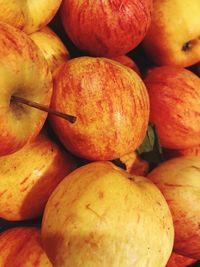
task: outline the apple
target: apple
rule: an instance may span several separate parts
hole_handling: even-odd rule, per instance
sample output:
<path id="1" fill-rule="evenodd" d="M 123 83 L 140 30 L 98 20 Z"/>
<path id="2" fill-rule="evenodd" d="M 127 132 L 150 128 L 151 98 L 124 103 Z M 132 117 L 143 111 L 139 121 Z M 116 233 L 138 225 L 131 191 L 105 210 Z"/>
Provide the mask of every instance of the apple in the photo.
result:
<path id="1" fill-rule="evenodd" d="M 12 221 L 25 220 L 35 218 L 42 215 L 46 203 L 51 193 L 62 179 L 69 173 L 76 168 L 76 164 L 73 158 L 61 149 L 60 147 L 50 140 L 46 134 L 41 133 L 31 142 L 18 151 L 10 155 L 0 157 L 0 217 Z"/>
<path id="2" fill-rule="evenodd" d="M 12 101 L 13 96 L 23 97 L 31 101 L 34 101 L 47 106 L 49 105 L 51 100 L 53 83 L 52 82 L 52 76 L 47 63 L 38 47 L 34 43 L 26 34 L 19 30 L 0 21 L 0 88 L 1 86 L 0 100 L 0 156 L 6 155 L 14 152 L 20 149 L 28 142 L 37 136 L 43 126 L 47 116 L 45 112 L 40 111 Z"/>
<path id="3" fill-rule="evenodd" d="M 47 25 L 52 19 L 55 15 L 59 8 L 61 4 L 62 0 L 50 0 L 30 1 L 26 0 L 24 1 L 18 0 L 6 2 L 2 0 L 0 0 L 1 11 L 0 14 L 0 20 L 24 31 L 27 33 L 31 33 L 37 31 Z"/>
<path id="4" fill-rule="evenodd" d="M 66 148 L 68 150 L 77 156 L 90 160 L 110 160 L 118 158 L 123 155 L 135 150 L 143 141 L 147 128 L 149 117 L 149 101 L 147 92 L 144 84 L 140 77 L 131 69 L 124 66 L 115 61 L 104 58 L 80 57 L 70 60 L 60 67 L 54 80 L 54 91 L 51 103 L 52 108 L 68 114 L 72 114 L 77 117 L 77 121 L 73 124 L 67 122 L 55 116 L 50 116 L 51 125 L 59 138 Z"/>
<path id="5" fill-rule="evenodd" d="M 50 67 L 53 77 L 54 77 L 58 67 L 68 60 L 69 60 L 70 57 L 68 49 L 65 46 L 61 40 L 53 30 L 52 31 L 49 27 L 45 27 L 40 30 L 31 34 L 30 35 L 31 38 L 41 50 L 43 52 L 44 56 L 48 63 Z"/>
<path id="6" fill-rule="evenodd" d="M 117 56 L 110 59 L 117 61 L 122 64 L 134 70 L 137 74 L 141 76 L 140 70 L 139 69 L 137 65 L 132 58 L 126 55 L 120 55 L 122 56 Z"/>
<path id="7" fill-rule="evenodd" d="M 200 201 L 200 156 L 183 156 L 166 161 L 157 167 L 146 176 L 153 181 L 163 194 L 168 204 L 172 214 L 174 224 L 175 232 L 174 251 L 179 254 L 196 259 L 200 259 L 200 207 L 199 203 Z"/>
<path id="8" fill-rule="evenodd" d="M 42 240 L 44 248 L 54 267 L 62 267 L 67 266 L 80 267 L 129 267 L 154 266 L 165 267 L 172 250 L 174 238 L 174 234 L 172 218 L 167 204 L 163 196 L 156 186 L 149 180 L 143 177 L 130 175 L 110 162 L 94 162 L 80 167 L 64 178 L 51 195 L 46 205 L 42 222 Z"/>
<path id="9" fill-rule="evenodd" d="M 178 254 L 173 252 L 171 255 L 169 260 L 166 266 L 167 267 L 188 267 L 193 265 L 196 261 L 195 259 L 189 258 Z"/>
<path id="10" fill-rule="evenodd" d="M 125 54 L 133 49 L 141 42 L 145 35 L 150 24 L 152 8 L 152 0 L 124 0 L 102 1 L 70 0 L 63 0 L 61 7 L 61 16 L 64 27 L 67 34 L 74 44 L 80 49 L 90 54 L 90 55 L 99 56 L 111 57 Z"/>
<path id="11" fill-rule="evenodd" d="M 200 144 L 200 81 L 199 77 L 192 73 L 192 72 L 181 67 L 169 66 L 162 66 L 150 70 L 147 75 L 144 81 L 148 90 L 150 101 L 150 121 L 155 124 L 160 140 L 162 146 L 169 149 L 186 149 Z"/>
<path id="12" fill-rule="evenodd" d="M 40 230 L 34 227 L 19 227 L 17 228 L 13 228 L 5 231 L 0 234 L 0 266 L 13 267 L 29 267 L 27 266 L 34 267 L 53 267 L 42 247 L 41 240 L 41 235 Z"/>
<path id="13" fill-rule="evenodd" d="M 151 24 L 147 33 L 143 41 L 143 46 L 147 55 L 151 60 L 153 62 L 158 65 L 167 65 L 184 66 L 182 67 L 190 66 L 200 61 L 200 44 L 199 40 L 200 30 L 200 22 L 199 18 L 200 8 L 200 4 L 199 0 L 183 0 L 153 0 L 153 11 Z"/>

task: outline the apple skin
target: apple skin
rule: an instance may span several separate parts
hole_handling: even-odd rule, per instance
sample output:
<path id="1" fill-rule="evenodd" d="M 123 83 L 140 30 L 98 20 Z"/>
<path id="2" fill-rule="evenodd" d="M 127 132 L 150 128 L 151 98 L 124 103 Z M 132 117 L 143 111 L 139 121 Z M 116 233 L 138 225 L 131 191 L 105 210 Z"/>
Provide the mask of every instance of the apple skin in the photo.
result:
<path id="1" fill-rule="evenodd" d="M 64 267 L 68 266 L 79 267 L 129 267 L 154 266 L 165 267 L 172 250 L 174 234 L 173 224 L 170 211 L 166 202 L 163 196 L 156 186 L 149 180 L 143 177 L 130 175 L 110 162 L 94 162 L 80 167 L 67 176 L 58 186 L 51 195 L 46 205 L 42 223 L 42 241 L 46 252 L 54 267 Z"/>
<path id="2" fill-rule="evenodd" d="M 178 254 L 173 252 L 171 255 L 169 260 L 166 266 L 167 267 L 188 267 L 193 265 L 191 264 L 193 264 L 198 260 L 190 258 L 189 258 Z"/>
<path id="3" fill-rule="evenodd" d="M 144 37 L 150 24 L 152 7 L 152 0 L 123 0 L 125 1 L 118 0 L 108 1 L 110 0 L 100 1 L 72 0 L 63 0 L 61 7 L 61 16 L 64 27 L 67 34 L 75 45 L 80 49 L 94 56 L 103 56 L 108 57 L 122 55 L 130 51 L 140 43 Z"/>
<path id="4" fill-rule="evenodd" d="M 141 76 L 140 70 L 139 69 L 137 65 L 134 61 L 133 59 L 126 55 L 122 55 L 120 56 L 119 56 L 111 58 L 113 60 L 117 61 L 122 64 L 132 69 L 140 76 Z"/>
<path id="5" fill-rule="evenodd" d="M 185 67 L 190 66 L 200 61 L 200 44 L 199 40 L 200 32 L 200 23 L 199 19 L 200 9 L 200 4 L 199 0 L 192 0 L 194 1 L 186 0 L 185 1 L 179 0 L 153 0 L 153 11 L 151 24 L 147 33 L 143 41 L 143 46 L 147 55 L 148 55 L 149 59 L 157 65 L 172 65 Z M 175 25 L 178 25 L 178 31 L 177 28 Z"/>
<path id="6" fill-rule="evenodd" d="M 22 2 L 21 0 L 10 1 L 7 4 L 4 0 L 0 0 L 1 11 L 0 16 L 0 20 L 13 26 L 27 33 L 35 32 L 47 25 L 52 19 L 55 15 L 59 8 L 61 4 L 62 0 L 50 0 L 30 1 L 26 0 Z"/>
<path id="7" fill-rule="evenodd" d="M 70 57 L 68 49 L 65 46 L 61 40 L 56 34 L 55 32 L 48 27 L 45 27 L 40 30 L 31 34 L 30 35 L 31 38 L 41 50 L 43 52 L 44 56 L 48 63 L 50 67 L 53 77 L 54 77 L 57 70 L 59 66 L 61 66 L 64 62 L 68 61 Z"/>
<path id="8" fill-rule="evenodd" d="M 199 204 L 200 198 L 200 156 L 183 156 L 166 161 L 149 173 L 147 177 L 153 181 L 163 194 L 168 204 L 172 214 L 174 224 L 175 232 L 174 251 L 179 254 L 196 259 L 200 259 L 200 208 Z"/>
<path id="9" fill-rule="evenodd" d="M 69 173 L 76 168 L 76 164 L 73 159 L 46 136 L 46 135 L 42 133 L 37 136 L 35 140 L 26 145 L 20 150 L 10 155 L 0 157 L 0 217 L 12 221 L 26 220 L 36 218 L 42 215 L 45 205 L 51 193 L 62 179 Z"/>
<path id="10" fill-rule="evenodd" d="M 0 234 L 0 266 L 13 267 L 26 267 L 30 266 L 39 267 L 53 267 L 42 247 L 41 240 L 41 235 L 40 230 L 34 227 L 19 227 L 17 228 L 13 228 L 5 231 Z"/>
<path id="11" fill-rule="evenodd" d="M 115 61 L 104 58 L 81 57 L 70 60 L 60 68 L 54 80 L 54 90 L 51 103 L 52 108 L 68 114 L 72 114 L 77 117 L 77 121 L 73 124 L 67 122 L 55 116 L 50 116 L 51 124 L 54 130 L 67 150 L 79 157 L 90 160 L 110 160 L 115 159 L 136 149 L 143 141 L 147 128 L 149 117 L 149 101 L 147 92 L 143 82 L 139 76 L 131 69 L 124 66 Z"/>
<path id="12" fill-rule="evenodd" d="M 160 140 L 162 146 L 171 149 L 186 149 L 200 144 L 200 81 L 199 77 L 192 73 L 192 72 L 181 67 L 164 66 L 155 68 L 149 71 L 144 81 L 148 90 L 150 101 L 150 121 L 155 124 Z"/>
<path id="13" fill-rule="evenodd" d="M 47 113 L 22 105 L 10 101 L 12 95 L 27 98 L 25 99 L 49 106 L 51 100 L 53 85 L 52 80 L 52 76 L 47 63 L 38 47 L 34 43 L 26 34 L 11 26 L 4 23 L 0 22 L 0 85 L 1 88 L 0 99 L 0 156 L 6 155 L 14 152 L 18 150 L 31 140 L 37 136 L 43 126 L 47 116 Z"/>

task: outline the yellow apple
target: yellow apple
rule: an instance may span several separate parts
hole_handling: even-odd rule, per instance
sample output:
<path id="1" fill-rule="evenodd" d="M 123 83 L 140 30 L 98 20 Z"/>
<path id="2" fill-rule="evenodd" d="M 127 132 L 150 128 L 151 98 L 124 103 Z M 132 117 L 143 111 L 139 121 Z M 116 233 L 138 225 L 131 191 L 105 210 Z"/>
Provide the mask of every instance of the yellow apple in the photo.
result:
<path id="1" fill-rule="evenodd" d="M 40 30 L 31 34 L 30 35 L 31 38 L 41 50 L 43 53 L 50 67 L 52 73 L 54 78 L 57 68 L 69 59 L 70 55 L 69 56 L 69 52 L 61 40 L 56 34 L 55 32 L 48 27 L 45 27 Z"/>
<path id="2" fill-rule="evenodd" d="M 175 230 L 175 234 L 174 251 L 179 254 L 196 259 L 200 259 L 200 204 L 200 156 L 183 156 L 176 158 L 167 161 L 162 164 L 149 173 L 147 177 L 153 181 L 159 188 L 163 194 L 168 204 L 172 214 L 174 225 Z"/>
<path id="3" fill-rule="evenodd" d="M 0 266 L 3 267 L 53 267 L 42 247 L 41 240 L 41 235 L 40 230 L 34 227 L 19 227 L 17 228 L 13 228 L 5 231 L 0 234 Z"/>
<path id="4" fill-rule="evenodd" d="M 165 267 L 172 250 L 174 233 L 172 219 L 168 206 L 163 196 L 156 186 L 149 180 L 143 177 L 131 175 L 109 162 L 94 162 L 81 167 L 70 174 L 61 182 L 49 198 L 45 210 L 42 223 L 42 237 L 44 248 L 54 267 L 122 267 L 139 267 L 144 266 Z"/>
<path id="5" fill-rule="evenodd" d="M 42 53 L 32 40 L 23 32 L 7 24 L 0 22 L 0 89 L 1 87 L 0 99 L 0 156 L 15 152 L 24 146 L 28 142 L 37 136 L 41 129 L 46 119 L 47 115 L 46 113 L 12 101 L 12 97 L 15 96 L 21 97 L 49 106 L 51 99 L 53 85 L 52 80 L 52 76 L 47 63 Z"/>
<path id="6" fill-rule="evenodd" d="M 41 0 L 37 1 L 33 0 L 29 1 L 30 0 L 17 0 L 6 2 L 4 0 L 0 0 L 0 20 L 9 24 L 26 32 L 27 33 L 31 33 L 36 31 L 42 28 L 48 24 L 54 16 L 58 10 L 62 1 L 63 0 Z"/>
<path id="7" fill-rule="evenodd" d="M 142 142 L 147 129 L 149 118 L 149 100 L 147 91 L 145 86 L 138 74 L 134 71 L 113 60 L 104 58 L 80 57 L 68 61 L 60 67 L 54 80 L 54 91 L 51 103 L 52 108 L 77 117 L 77 121 L 73 124 L 67 122 L 54 116 L 50 116 L 51 123 L 55 132 L 67 149 L 77 156 L 90 160 L 112 160 L 120 157 L 123 155 L 135 150 Z"/>
<path id="8" fill-rule="evenodd" d="M 60 148 L 45 135 L 40 133 L 35 140 L 26 145 L 20 150 L 10 155 L 0 157 L 0 217 L 9 220 L 24 220 L 34 218 L 40 216 L 51 193 L 62 179 L 71 171 L 75 169 L 76 165 L 73 159 Z"/>
<path id="9" fill-rule="evenodd" d="M 153 0 L 153 11 L 151 24 L 149 29 L 143 41 L 144 48 L 146 53 L 151 60 L 158 65 L 173 65 L 186 67 L 194 64 L 200 61 L 200 42 L 199 38 L 200 34 L 200 22 L 199 18 L 200 10 L 200 0 Z"/>

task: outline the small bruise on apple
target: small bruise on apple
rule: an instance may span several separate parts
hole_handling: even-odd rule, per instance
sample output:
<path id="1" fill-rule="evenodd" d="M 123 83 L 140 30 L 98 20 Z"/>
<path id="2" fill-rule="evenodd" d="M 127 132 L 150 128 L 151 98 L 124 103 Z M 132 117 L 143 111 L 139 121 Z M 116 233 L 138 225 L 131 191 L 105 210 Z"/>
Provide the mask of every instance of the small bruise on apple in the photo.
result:
<path id="1" fill-rule="evenodd" d="M 199 18 L 200 10 L 200 0 L 167 0 L 159 1 L 161 0 L 156 0 L 152 2 L 154 6 L 153 8 L 152 21 L 149 29 L 143 41 L 143 45 L 146 53 L 151 60 L 158 65 L 173 65 L 187 67 L 199 62 L 200 58 L 200 22 Z"/>

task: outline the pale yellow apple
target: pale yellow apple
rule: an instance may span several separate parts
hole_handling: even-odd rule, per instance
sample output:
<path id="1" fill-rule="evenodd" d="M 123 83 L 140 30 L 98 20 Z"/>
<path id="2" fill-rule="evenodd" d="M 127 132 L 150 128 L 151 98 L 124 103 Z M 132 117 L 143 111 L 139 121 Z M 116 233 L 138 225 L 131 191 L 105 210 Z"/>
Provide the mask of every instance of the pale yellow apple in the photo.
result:
<path id="1" fill-rule="evenodd" d="M 42 237 L 44 248 L 54 267 L 139 267 L 143 266 L 160 267 L 165 267 L 172 250 L 174 233 L 172 219 L 168 206 L 163 196 L 155 185 L 149 180 L 143 177 L 131 175 L 109 162 L 94 162 L 79 168 L 67 176 L 58 186 L 50 197 L 46 206 L 42 223 Z"/>
<path id="2" fill-rule="evenodd" d="M 200 187 L 200 156 L 183 156 L 176 158 L 172 159 L 165 162 L 153 170 L 147 177 L 151 179 L 159 188 L 165 197 L 171 211 L 173 218 L 175 233 L 174 251 L 182 255 L 196 259 L 200 259 Z"/>
<path id="3" fill-rule="evenodd" d="M 41 50 L 43 52 L 44 56 L 48 63 L 52 73 L 54 77 L 58 67 L 68 60 L 69 60 L 70 57 L 69 52 L 65 46 L 62 41 L 55 32 L 48 27 L 45 27 L 40 30 L 31 34 L 30 35 L 31 38 Z"/>
<path id="4" fill-rule="evenodd" d="M 143 41 L 144 48 L 146 53 L 151 60 L 155 63 L 159 65 L 169 65 L 184 66 L 184 67 L 192 65 L 200 61 L 200 22 L 199 18 L 200 10 L 200 0 L 153 0 L 153 12 L 151 24 L 149 29 Z"/>
<path id="5" fill-rule="evenodd" d="M 6 231 L 0 234 L 0 266 L 3 267 L 52 267 L 52 265 L 47 257 L 45 252 L 42 247 L 41 240 L 41 235 L 40 230 L 34 227 L 19 227 L 17 228 L 13 228 Z"/>
<path id="6" fill-rule="evenodd" d="M 41 51 L 28 36 L 28 35 L 10 25 L 0 22 L 0 105 L 0 156 L 15 152 L 24 146 L 28 142 L 37 136 L 44 124 L 47 117 L 47 113 L 26 106 L 12 101 L 12 96 L 16 96 L 48 106 L 50 104 L 53 86 L 51 73 L 48 65 Z"/>
<path id="7" fill-rule="evenodd" d="M 75 169 L 76 165 L 73 159 L 60 148 L 45 135 L 43 134 L 39 134 L 36 139 L 25 146 L 17 152 L 6 156 L 0 157 L 0 217 L 9 220 L 23 220 L 35 218 L 41 215 L 48 199 L 53 190 L 54 190 L 60 181 L 70 172 Z"/>
<path id="8" fill-rule="evenodd" d="M 26 32 L 27 33 L 31 33 L 36 31 L 47 25 L 51 20 L 54 16 L 58 10 L 62 1 L 63 0 L 14 0 L 8 1 L 0 0 L 0 20 L 9 24 Z"/>

